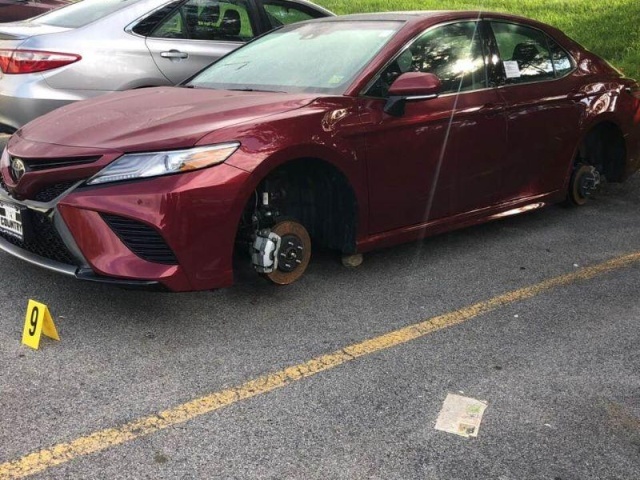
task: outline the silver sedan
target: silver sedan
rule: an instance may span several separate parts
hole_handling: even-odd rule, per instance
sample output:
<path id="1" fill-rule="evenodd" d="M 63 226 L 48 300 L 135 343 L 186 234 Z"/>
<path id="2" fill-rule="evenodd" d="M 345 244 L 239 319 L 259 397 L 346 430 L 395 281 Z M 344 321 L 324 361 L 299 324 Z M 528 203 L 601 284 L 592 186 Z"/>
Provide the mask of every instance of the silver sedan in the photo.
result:
<path id="1" fill-rule="evenodd" d="M 282 25 L 309 19 L 334 15 L 329 11 L 305 0 L 85 0 L 27 21 L 0 25 L 0 132 L 11 133 L 29 121 L 63 105 L 114 91 L 177 84 L 190 77 L 210 63 L 258 35 Z"/>

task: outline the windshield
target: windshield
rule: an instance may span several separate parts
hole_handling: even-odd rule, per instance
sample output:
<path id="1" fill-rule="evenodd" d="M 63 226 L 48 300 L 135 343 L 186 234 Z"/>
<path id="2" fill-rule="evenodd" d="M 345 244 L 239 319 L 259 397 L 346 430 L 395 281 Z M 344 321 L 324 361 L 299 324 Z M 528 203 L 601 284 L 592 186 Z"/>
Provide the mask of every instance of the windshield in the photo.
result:
<path id="1" fill-rule="evenodd" d="M 79 2 L 50 12 L 33 19 L 32 23 L 68 28 L 79 28 L 89 24 L 103 17 L 135 3 L 140 0 L 84 0 Z"/>
<path id="2" fill-rule="evenodd" d="M 317 93 L 342 94 L 360 72 L 402 26 L 402 22 L 384 21 L 323 21 L 291 26 L 267 35 L 228 55 L 199 74 L 189 82 L 188 86 L 235 90 L 266 90 L 293 93 L 310 92 Z"/>

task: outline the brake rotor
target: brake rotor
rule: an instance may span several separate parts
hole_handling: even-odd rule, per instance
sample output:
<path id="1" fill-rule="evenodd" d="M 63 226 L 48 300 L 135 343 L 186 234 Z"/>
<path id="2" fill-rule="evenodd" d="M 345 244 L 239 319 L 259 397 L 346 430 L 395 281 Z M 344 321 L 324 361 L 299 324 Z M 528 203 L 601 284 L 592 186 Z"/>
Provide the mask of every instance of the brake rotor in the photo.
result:
<path id="1" fill-rule="evenodd" d="M 570 199 L 574 204 L 580 206 L 584 205 L 587 201 L 599 188 L 601 181 L 601 175 L 595 167 L 588 165 L 581 165 L 574 173 L 571 180 L 570 191 L 569 190 Z"/>
<path id="2" fill-rule="evenodd" d="M 263 275 L 272 282 L 279 285 L 288 285 L 296 281 L 303 275 L 307 268 L 311 257 L 311 240 L 305 227 L 297 222 L 288 220 L 279 222 L 270 230 L 281 237 L 281 246 L 277 253 L 278 261 L 278 267 L 272 272 Z"/>

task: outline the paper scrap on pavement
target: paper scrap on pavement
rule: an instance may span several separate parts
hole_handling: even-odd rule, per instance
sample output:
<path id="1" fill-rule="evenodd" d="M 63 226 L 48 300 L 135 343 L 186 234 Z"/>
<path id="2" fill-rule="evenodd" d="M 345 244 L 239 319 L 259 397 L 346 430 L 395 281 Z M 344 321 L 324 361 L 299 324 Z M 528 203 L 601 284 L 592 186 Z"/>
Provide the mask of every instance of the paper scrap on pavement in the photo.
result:
<path id="1" fill-rule="evenodd" d="M 487 406 L 486 402 L 454 394 L 448 394 L 438 417 L 436 424 L 435 429 L 465 437 L 477 437 L 483 414 Z"/>

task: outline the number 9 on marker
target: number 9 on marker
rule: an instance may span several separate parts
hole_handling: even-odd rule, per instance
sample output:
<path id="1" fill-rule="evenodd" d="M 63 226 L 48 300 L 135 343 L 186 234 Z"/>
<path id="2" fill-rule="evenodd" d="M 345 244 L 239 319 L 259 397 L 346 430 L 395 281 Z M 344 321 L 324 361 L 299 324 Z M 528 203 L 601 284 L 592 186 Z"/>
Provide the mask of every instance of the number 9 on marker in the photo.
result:
<path id="1" fill-rule="evenodd" d="M 33 300 L 29 300 L 23 331 L 22 339 L 22 343 L 34 349 L 38 349 L 40 340 L 42 334 L 58 341 L 59 339 L 58 333 L 48 308 L 45 304 L 40 303 Z"/>

